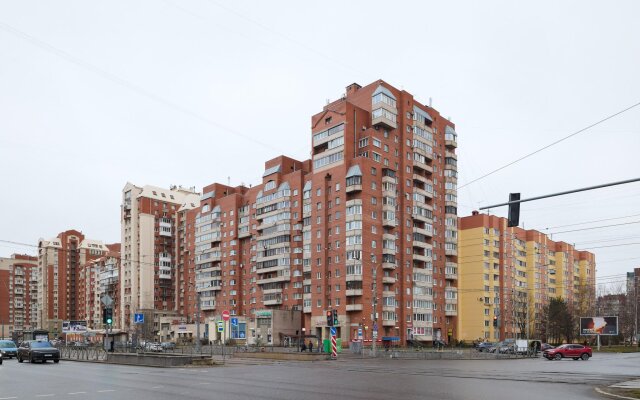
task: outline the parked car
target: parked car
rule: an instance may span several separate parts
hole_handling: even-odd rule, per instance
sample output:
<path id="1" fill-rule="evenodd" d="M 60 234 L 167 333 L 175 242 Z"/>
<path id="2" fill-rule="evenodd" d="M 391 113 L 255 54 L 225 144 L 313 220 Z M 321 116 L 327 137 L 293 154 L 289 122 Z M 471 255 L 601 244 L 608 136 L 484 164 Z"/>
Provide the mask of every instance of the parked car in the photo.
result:
<path id="1" fill-rule="evenodd" d="M 555 347 L 547 343 L 542 343 L 540 350 L 544 352 L 544 351 L 555 348 Z"/>
<path id="2" fill-rule="evenodd" d="M 0 356 L 3 358 L 12 358 L 17 356 L 17 348 L 16 343 L 10 340 L 0 340 Z"/>
<path id="3" fill-rule="evenodd" d="M 161 345 L 162 348 L 166 350 L 173 350 L 176 348 L 176 344 L 173 342 L 162 342 Z"/>
<path id="4" fill-rule="evenodd" d="M 489 350 L 495 345 L 491 342 L 481 342 L 476 347 L 479 352 L 489 352 Z"/>
<path id="5" fill-rule="evenodd" d="M 560 360 L 563 358 L 571 358 L 574 360 L 583 359 L 581 360 L 587 361 L 592 355 L 592 348 L 578 344 L 565 344 L 555 348 L 549 349 L 544 351 L 543 356 L 549 360 Z"/>
<path id="6" fill-rule="evenodd" d="M 18 362 L 22 363 L 24 360 L 28 360 L 32 363 L 39 360 L 44 363 L 48 360 L 52 360 L 56 363 L 58 363 L 60 359 L 60 351 L 52 345 L 49 341 L 30 340 L 22 343 L 18 349 L 17 356 Z"/>

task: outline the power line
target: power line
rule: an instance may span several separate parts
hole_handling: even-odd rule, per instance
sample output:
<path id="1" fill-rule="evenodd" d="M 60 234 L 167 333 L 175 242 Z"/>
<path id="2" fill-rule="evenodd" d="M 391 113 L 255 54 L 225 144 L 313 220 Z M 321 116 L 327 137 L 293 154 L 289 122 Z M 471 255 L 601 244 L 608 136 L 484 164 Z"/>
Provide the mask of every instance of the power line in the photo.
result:
<path id="1" fill-rule="evenodd" d="M 616 247 L 626 246 L 635 245 L 640 245 L 640 242 L 637 242 L 633 243 L 628 243 L 612 245 L 600 246 L 596 247 L 592 247 L 586 248 L 590 250 L 593 249 L 605 248 Z"/>
<path id="2" fill-rule="evenodd" d="M 269 144 L 258 140 L 250 136 L 227 127 L 163 97 L 99 67 L 83 60 L 71 54 L 20 30 L 10 25 L 0 21 L 0 28 L 40 48 L 80 67 L 104 78 L 142 96 L 150 99 L 221 130 L 282 154 L 283 152 Z"/>
<path id="3" fill-rule="evenodd" d="M 523 156 L 505 165 L 494 170 L 458 187 L 458 191 L 459 190 L 469 185 L 487 177 L 536 154 L 542 151 L 566 140 L 600 124 L 606 121 L 624 113 L 640 105 L 640 101 L 622 110 L 608 116 L 596 122 L 573 133 L 534 151 Z"/>
<path id="4" fill-rule="evenodd" d="M 640 223 L 640 221 L 635 221 L 631 222 L 625 223 L 606 225 L 578 229 L 572 230 L 563 231 L 555 232 L 550 232 L 551 235 L 556 234 L 566 233 L 573 232 L 581 231 L 598 229 L 611 227 L 627 225 Z"/>
<path id="5" fill-rule="evenodd" d="M 614 220 L 640 216 L 640 214 L 634 214 L 630 215 L 604 219 L 594 220 L 583 222 L 571 224 L 555 226 L 547 227 L 543 229 L 547 230 L 551 229 L 560 228 L 574 226 L 586 224 Z"/>

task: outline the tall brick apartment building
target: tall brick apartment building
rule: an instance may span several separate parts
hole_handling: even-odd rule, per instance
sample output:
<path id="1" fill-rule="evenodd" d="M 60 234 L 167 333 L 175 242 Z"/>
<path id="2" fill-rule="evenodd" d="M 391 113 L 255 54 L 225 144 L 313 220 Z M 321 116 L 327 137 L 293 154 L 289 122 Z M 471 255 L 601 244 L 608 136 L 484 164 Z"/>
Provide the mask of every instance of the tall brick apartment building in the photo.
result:
<path id="1" fill-rule="evenodd" d="M 76 230 L 68 230 L 49 240 L 40 239 L 38 245 L 37 308 L 37 327 L 49 330 L 54 335 L 60 334 L 63 320 L 80 320 L 85 319 L 84 298 L 84 283 L 81 279 L 81 271 L 90 261 L 100 257 L 109 250 L 102 242 L 88 239 L 80 232 Z"/>
<path id="2" fill-rule="evenodd" d="M 14 254 L 9 258 L 0 258 L 0 338 L 12 338 L 12 333 L 31 329 L 37 326 L 37 258 L 29 255 Z"/>
<path id="3" fill-rule="evenodd" d="M 128 182 L 123 190 L 121 221 L 121 263 L 119 273 L 119 305 L 116 316 L 119 320 L 118 325 L 126 331 L 132 331 L 134 314 L 144 312 L 148 323 L 159 329 L 159 317 L 176 314 L 175 291 L 177 256 L 177 244 L 176 217 L 179 209 L 196 207 L 199 202 L 198 196 L 193 189 L 185 189 L 181 187 L 173 187 L 166 189 L 146 185 L 141 188 Z"/>
<path id="4" fill-rule="evenodd" d="M 266 161 L 261 184 L 251 187 L 233 187 L 216 183 L 203 188 L 201 198 L 180 204 L 172 227 L 177 233 L 170 272 L 175 286 L 175 310 L 190 322 L 195 318 L 199 298 L 201 321 L 209 323 L 218 319 L 224 309 L 239 318 L 238 338 L 277 343 L 285 336 L 293 336 L 302 332 L 322 338 L 329 337 L 325 314 L 335 308 L 339 316 L 338 336 L 345 341 L 353 339 L 361 327 L 369 341 L 376 326 L 379 338 L 426 341 L 438 338 L 448 340 L 456 336 L 457 314 L 457 244 L 456 155 L 457 137 L 454 126 L 434 109 L 415 100 L 411 94 L 379 80 L 364 87 L 352 83 L 342 98 L 327 105 L 311 119 L 312 160 L 299 161 L 283 156 Z M 129 230 L 126 211 L 135 195 L 127 197 L 128 185 L 124 190 L 123 259 L 125 308 L 127 300 L 127 244 L 155 239 Z M 148 290 L 157 292 L 163 277 L 158 276 Z M 156 212 L 154 219 L 156 225 L 161 216 Z M 149 307 L 170 306 L 148 303 Z M 209 325 L 204 330 L 214 337 Z M 142 260 L 128 258 L 134 264 Z M 173 251 L 167 242 L 167 252 Z"/>

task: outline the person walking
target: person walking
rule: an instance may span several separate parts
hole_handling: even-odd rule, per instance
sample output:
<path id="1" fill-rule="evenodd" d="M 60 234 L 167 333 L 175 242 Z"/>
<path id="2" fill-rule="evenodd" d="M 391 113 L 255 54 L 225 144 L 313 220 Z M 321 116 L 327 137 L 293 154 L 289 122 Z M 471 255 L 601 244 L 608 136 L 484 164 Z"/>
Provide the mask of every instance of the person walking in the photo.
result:
<path id="1" fill-rule="evenodd" d="M 308 348 L 309 346 L 309 352 L 313 352 L 313 343 L 311 339 L 309 342 Z"/>

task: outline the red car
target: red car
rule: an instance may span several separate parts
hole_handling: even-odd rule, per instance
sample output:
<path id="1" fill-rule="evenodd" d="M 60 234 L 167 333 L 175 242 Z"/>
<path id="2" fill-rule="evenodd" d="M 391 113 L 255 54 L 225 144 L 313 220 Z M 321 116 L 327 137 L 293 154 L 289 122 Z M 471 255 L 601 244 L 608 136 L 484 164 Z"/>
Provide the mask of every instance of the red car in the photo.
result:
<path id="1" fill-rule="evenodd" d="M 583 359 L 581 360 L 587 361 L 592 355 L 592 348 L 578 344 L 565 344 L 555 348 L 549 349 L 544 351 L 543 356 L 549 360 L 560 360 L 563 358 L 571 358 L 574 360 Z"/>

